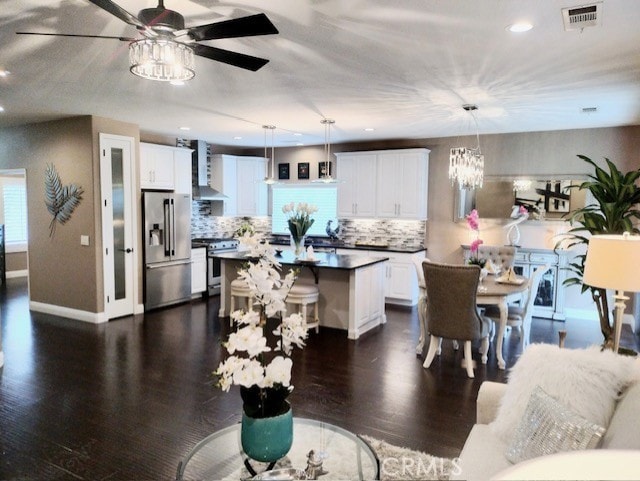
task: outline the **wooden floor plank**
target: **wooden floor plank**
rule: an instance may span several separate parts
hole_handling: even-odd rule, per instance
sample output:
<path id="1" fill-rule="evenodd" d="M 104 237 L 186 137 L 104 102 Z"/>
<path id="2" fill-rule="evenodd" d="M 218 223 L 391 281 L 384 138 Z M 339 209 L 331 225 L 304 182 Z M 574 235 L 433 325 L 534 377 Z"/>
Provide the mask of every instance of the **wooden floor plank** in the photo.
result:
<path id="1" fill-rule="evenodd" d="M 240 420 L 241 403 L 237 388 L 226 394 L 215 388 L 211 374 L 224 355 L 220 342 L 229 333 L 228 321 L 218 319 L 219 300 L 215 297 L 95 325 L 28 311 L 26 279 L 10 279 L 0 291 L 5 366 L 0 371 L 0 479 L 80 479 L 84 480 L 173 479 L 178 462 L 202 437 Z M 296 416 L 324 420 L 359 434 L 367 434 L 396 444 L 450 458 L 458 454 L 475 420 L 475 398 L 483 380 L 506 381 L 506 372 L 498 369 L 493 345 L 486 366 L 478 365 L 475 379 L 469 379 L 460 365 L 462 354 L 445 342 L 442 354 L 428 370 L 422 369 L 422 359 L 414 354 L 419 332 L 416 309 L 387 306 L 387 324 L 363 335 L 358 341 L 349 341 L 343 331 L 324 329 L 318 334 L 311 333 L 305 349 L 294 353 L 293 392 L 290 398 Z M 558 329 L 568 329 L 567 347 L 580 347 L 601 341 L 597 323 L 563 322 L 535 319 L 532 331 L 533 342 L 557 343 Z M 505 358 L 510 367 L 521 353 L 516 333 L 511 333 L 505 342 Z M 622 345 L 639 348 L 638 338 L 625 329 Z"/>

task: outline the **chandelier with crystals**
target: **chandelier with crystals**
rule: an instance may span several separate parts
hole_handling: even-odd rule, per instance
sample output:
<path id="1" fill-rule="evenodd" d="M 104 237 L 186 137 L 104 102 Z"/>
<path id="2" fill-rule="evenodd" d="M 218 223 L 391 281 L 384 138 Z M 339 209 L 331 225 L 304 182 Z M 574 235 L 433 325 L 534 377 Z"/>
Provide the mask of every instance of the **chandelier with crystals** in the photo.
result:
<path id="1" fill-rule="evenodd" d="M 165 37 L 148 38 L 132 42 L 129 47 L 130 72 L 145 79 L 161 81 L 182 82 L 192 79 L 195 75 L 194 68 L 194 52 L 193 48 Z"/>
<path id="2" fill-rule="evenodd" d="M 481 188 L 483 184 L 484 170 L 484 157 L 481 152 L 480 148 L 478 127 L 474 111 L 478 109 L 476 105 L 464 104 L 463 109 L 471 114 L 475 122 L 476 130 L 477 145 L 475 148 L 461 147 L 451 148 L 450 153 L 449 176 L 453 184 L 457 183 L 460 189 L 470 189 Z"/>

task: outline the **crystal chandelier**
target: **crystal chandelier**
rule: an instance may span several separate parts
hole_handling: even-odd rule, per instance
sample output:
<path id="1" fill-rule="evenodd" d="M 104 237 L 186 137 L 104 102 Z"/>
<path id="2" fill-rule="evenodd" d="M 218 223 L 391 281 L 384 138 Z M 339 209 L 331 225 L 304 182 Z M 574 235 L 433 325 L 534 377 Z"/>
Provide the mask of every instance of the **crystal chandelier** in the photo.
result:
<path id="1" fill-rule="evenodd" d="M 332 125 L 335 124 L 335 120 L 325 118 L 321 120 L 321 123 L 325 128 L 324 150 L 325 164 L 325 169 L 323 175 L 319 177 L 320 178 L 311 182 L 318 183 L 335 183 L 338 181 L 332 177 L 331 172 L 331 154 L 330 131 Z"/>
<path id="2" fill-rule="evenodd" d="M 134 74 L 146 79 L 161 81 L 179 82 L 190 80 L 195 76 L 194 67 L 194 51 L 190 46 L 177 42 L 165 37 L 141 39 L 131 43 L 129 49 L 130 71 Z"/>
<path id="3" fill-rule="evenodd" d="M 479 141 L 479 135 L 476 118 L 472 111 L 477 110 L 477 106 L 466 104 L 462 106 L 465 111 L 470 112 L 475 122 L 476 126 L 477 147 L 473 148 L 461 147 L 451 148 L 450 154 L 449 177 L 453 184 L 457 182 L 460 189 L 470 189 L 481 188 L 483 184 L 484 168 L 484 157 L 481 152 Z"/>

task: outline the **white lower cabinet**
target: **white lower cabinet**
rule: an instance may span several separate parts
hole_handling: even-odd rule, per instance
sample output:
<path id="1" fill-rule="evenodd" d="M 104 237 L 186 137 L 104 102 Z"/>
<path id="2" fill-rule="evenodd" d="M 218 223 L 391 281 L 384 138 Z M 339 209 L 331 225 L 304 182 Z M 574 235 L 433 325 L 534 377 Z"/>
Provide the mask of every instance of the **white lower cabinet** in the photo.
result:
<path id="1" fill-rule="evenodd" d="M 407 253 L 391 252 L 380 250 L 337 249 L 337 254 L 352 255 L 357 255 L 373 257 L 386 257 L 390 260 L 386 263 L 384 275 L 385 285 L 385 303 L 409 306 L 417 305 L 418 300 L 418 282 L 416 269 L 414 263 L 415 258 L 420 261 L 424 260 L 426 251 L 422 251 L 415 253 Z"/>
<path id="2" fill-rule="evenodd" d="M 206 253 L 207 249 L 203 247 L 204 248 L 195 248 L 191 250 L 191 278 L 192 294 L 198 294 L 204 292 L 207 288 L 207 260 Z"/>

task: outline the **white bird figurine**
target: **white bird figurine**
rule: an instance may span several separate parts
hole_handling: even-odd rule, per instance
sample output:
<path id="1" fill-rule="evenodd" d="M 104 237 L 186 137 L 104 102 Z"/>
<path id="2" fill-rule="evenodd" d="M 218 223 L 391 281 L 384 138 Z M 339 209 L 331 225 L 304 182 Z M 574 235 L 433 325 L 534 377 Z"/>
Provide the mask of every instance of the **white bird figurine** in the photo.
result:
<path id="1" fill-rule="evenodd" d="M 332 239 L 337 240 L 340 230 L 341 225 L 337 225 L 335 229 L 331 229 L 332 220 L 328 220 L 327 223 L 326 228 L 325 230 L 328 236 Z"/>

